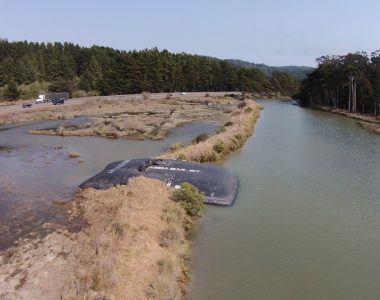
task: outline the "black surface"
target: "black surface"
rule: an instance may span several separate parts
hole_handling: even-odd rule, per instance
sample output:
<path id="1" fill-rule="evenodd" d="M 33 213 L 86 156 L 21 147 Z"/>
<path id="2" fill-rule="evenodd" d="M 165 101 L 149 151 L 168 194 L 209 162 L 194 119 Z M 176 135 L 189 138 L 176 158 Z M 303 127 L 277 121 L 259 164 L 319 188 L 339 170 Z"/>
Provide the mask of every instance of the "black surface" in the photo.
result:
<path id="1" fill-rule="evenodd" d="M 197 187 L 205 196 L 205 203 L 224 205 L 230 205 L 234 202 L 238 188 L 238 179 L 235 174 L 223 168 L 217 166 L 192 162 L 177 160 L 147 159 L 139 159 L 120 161 L 111 163 L 102 171 L 81 184 L 79 188 L 86 188 L 91 187 L 97 189 L 105 189 L 116 185 L 127 184 L 130 177 L 143 176 L 161 180 L 173 187 L 179 187 L 181 183 L 188 182 Z"/>

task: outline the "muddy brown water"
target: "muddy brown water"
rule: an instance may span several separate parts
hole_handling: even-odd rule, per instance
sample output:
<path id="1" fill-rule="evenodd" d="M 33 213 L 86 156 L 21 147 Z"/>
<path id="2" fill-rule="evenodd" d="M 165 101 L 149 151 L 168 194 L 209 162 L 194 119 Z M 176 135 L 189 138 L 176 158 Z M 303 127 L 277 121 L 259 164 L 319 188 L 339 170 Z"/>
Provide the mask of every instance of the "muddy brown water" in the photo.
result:
<path id="1" fill-rule="evenodd" d="M 172 144 L 179 141 L 190 141 L 196 136 L 202 133 L 213 133 L 220 125 L 213 123 L 189 124 L 174 129 L 165 140 L 155 141 L 147 140 L 141 141 L 122 139 L 109 139 L 97 137 L 67 137 L 32 135 L 27 132 L 31 129 L 56 128 L 59 124 L 73 125 L 86 122 L 86 117 L 62 121 L 49 121 L 17 126 L 11 125 L 0 127 L 0 250 L 4 250 L 15 243 L 20 239 L 37 237 L 43 235 L 52 230 L 57 226 L 63 226 L 73 231 L 80 229 L 83 224 L 80 219 L 68 220 L 68 211 L 62 204 L 71 200 L 79 184 L 103 169 L 106 165 L 112 161 L 155 156 L 163 152 Z M 68 158 L 71 152 L 79 153 L 80 157 L 73 159 Z"/>
<path id="2" fill-rule="evenodd" d="M 208 205 L 201 221 L 200 230 L 194 242 L 194 270 L 190 299 L 269 299 L 274 300 L 319 299 L 380 299 L 380 137 L 359 127 L 357 121 L 325 112 L 310 110 L 278 101 L 262 101 L 264 107 L 254 133 L 241 150 L 232 155 L 224 165 L 238 173 L 241 186 L 235 205 L 227 209 Z"/>

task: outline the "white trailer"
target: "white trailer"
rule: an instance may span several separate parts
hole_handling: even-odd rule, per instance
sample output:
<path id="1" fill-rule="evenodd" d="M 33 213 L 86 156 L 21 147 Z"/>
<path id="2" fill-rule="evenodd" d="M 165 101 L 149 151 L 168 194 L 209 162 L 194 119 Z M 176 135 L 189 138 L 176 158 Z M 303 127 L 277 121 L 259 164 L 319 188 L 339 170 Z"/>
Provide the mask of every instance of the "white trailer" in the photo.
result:
<path id="1" fill-rule="evenodd" d="M 37 104 L 41 103 L 50 102 L 57 99 L 62 99 L 62 97 L 65 101 L 69 99 L 69 93 L 65 92 L 61 92 L 59 93 L 53 93 L 41 94 L 35 99 L 35 103 Z"/>

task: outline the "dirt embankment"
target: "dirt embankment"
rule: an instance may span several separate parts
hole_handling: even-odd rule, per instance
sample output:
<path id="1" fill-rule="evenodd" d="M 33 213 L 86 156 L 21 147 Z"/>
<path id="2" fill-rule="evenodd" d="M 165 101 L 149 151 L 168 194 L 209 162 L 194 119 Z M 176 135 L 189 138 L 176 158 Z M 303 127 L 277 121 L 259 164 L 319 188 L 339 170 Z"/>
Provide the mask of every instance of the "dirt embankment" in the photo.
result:
<path id="1" fill-rule="evenodd" d="M 160 158 L 177 159 L 182 159 L 200 162 L 214 162 L 219 161 L 242 146 L 252 133 L 254 128 L 255 123 L 259 117 L 262 106 L 251 100 L 246 100 L 238 104 L 237 110 L 230 114 L 228 119 L 216 134 L 211 136 L 201 135 L 190 144 L 176 144 L 171 146 L 167 152 L 160 156 Z"/>
<path id="2" fill-rule="evenodd" d="M 186 238 L 186 231 L 192 223 L 178 203 L 170 200 L 172 190 L 161 181 L 140 177 L 134 179 L 126 186 L 121 186 L 101 191 L 88 189 L 78 194 L 72 205 L 73 215 L 81 213 L 89 225 L 80 233 L 70 234 L 65 231 L 58 231 L 39 241 L 31 241 L 16 249 L 9 249 L 1 258 L 0 299 L 182 299 L 188 278 L 189 242 Z"/>

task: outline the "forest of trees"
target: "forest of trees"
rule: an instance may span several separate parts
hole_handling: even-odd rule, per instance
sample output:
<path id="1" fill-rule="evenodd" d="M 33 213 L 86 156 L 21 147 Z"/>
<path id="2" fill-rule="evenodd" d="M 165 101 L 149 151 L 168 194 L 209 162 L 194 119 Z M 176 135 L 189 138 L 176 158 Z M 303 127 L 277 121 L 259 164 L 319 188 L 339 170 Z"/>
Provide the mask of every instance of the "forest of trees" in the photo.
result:
<path id="1" fill-rule="evenodd" d="M 0 43 L 0 86 L 2 97 L 8 99 L 17 99 L 20 95 L 20 86 L 31 85 L 37 82 L 44 82 L 48 84 L 47 88 L 52 91 L 67 91 L 71 93 L 77 90 L 88 91 L 96 91 L 102 95 L 140 93 L 144 91 L 153 92 L 196 91 L 240 91 L 261 93 L 266 92 L 276 92 L 286 96 L 292 95 L 298 89 L 298 81 L 286 72 L 275 72 L 270 76 L 255 68 L 246 69 L 237 67 L 225 61 L 197 55 L 182 54 L 174 54 L 164 50 L 160 51 L 156 48 L 137 51 L 122 51 L 104 47 L 94 46 L 90 48 L 82 47 L 69 43 L 53 43 L 9 42 L 3 39 Z M 38 95 L 40 85 L 34 85 L 33 93 Z"/>
<path id="2" fill-rule="evenodd" d="M 299 99 L 303 105 L 326 106 L 333 108 L 343 109 L 355 113 L 362 113 L 371 114 L 376 116 L 379 114 L 380 96 L 380 50 L 374 52 L 369 56 L 364 52 L 351 53 L 343 56 L 323 56 L 317 59 L 318 68 L 308 75 L 302 83 L 300 92 L 294 96 Z"/>
<path id="3" fill-rule="evenodd" d="M 227 59 L 226 61 L 238 67 L 245 68 L 255 68 L 260 70 L 264 72 L 267 76 L 271 76 L 273 72 L 284 72 L 300 80 L 306 78 L 307 74 L 311 73 L 314 69 L 313 67 L 303 66 L 269 66 L 265 64 L 261 63 L 259 64 L 236 59 Z"/>

